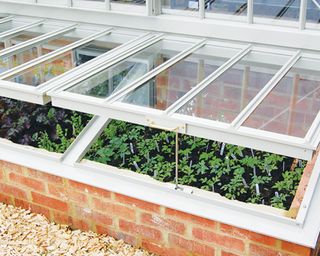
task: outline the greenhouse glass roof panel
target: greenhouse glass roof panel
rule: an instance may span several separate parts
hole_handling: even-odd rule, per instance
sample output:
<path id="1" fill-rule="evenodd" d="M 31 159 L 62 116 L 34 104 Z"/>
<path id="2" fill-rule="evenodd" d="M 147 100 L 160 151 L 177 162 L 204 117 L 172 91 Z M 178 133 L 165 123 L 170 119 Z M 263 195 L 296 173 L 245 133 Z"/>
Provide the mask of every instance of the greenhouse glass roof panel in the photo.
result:
<path id="1" fill-rule="evenodd" d="M 39 57 L 56 50 L 60 48 L 75 42 L 79 40 L 84 36 L 91 35 L 87 33 L 81 35 L 75 32 L 71 32 L 59 37 L 40 42 L 32 45 L 31 46 L 18 51 L 15 51 L 10 54 L 3 53 L 3 57 L 0 50 L 0 74 L 12 68 L 28 62 Z"/>
<path id="2" fill-rule="evenodd" d="M 149 107 L 161 110 L 165 110 L 189 91 L 215 71 L 229 59 L 237 53 L 240 49 L 229 49 L 206 45 L 201 48 L 162 72 L 158 74 L 142 85 L 122 98 L 121 101 L 126 103 L 130 103 L 136 105 Z"/>
<path id="3" fill-rule="evenodd" d="M 139 32 L 109 28 L 98 26 L 90 29 L 84 25 L 70 25 L 60 22 L 61 28 L 23 43 L 4 50 L 0 52 L 1 63 L 0 78 L 1 96 L 10 97 L 16 99 L 22 99 L 34 103 L 44 104 L 50 100 L 45 94 L 50 83 L 59 81 L 60 78 L 67 78 L 73 72 L 78 72 L 82 73 L 79 68 L 83 66 L 84 69 L 99 65 L 107 61 L 111 56 L 116 55 L 116 51 L 120 56 L 132 44 L 137 41 L 137 45 L 148 34 Z M 62 74 L 66 75 L 60 77 Z"/>
<path id="4" fill-rule="evenodd" d="M 37 86 L 76 67 L 81 65 L 94 58 L 120 45 L 107 39 L 108 36 L 104 36 L 101 38 L 95 40 L 84 45 L 78 47 L 60 55 L 53 59 L 36 66 L 34 66 L 27 70 L 11 77 L 6 80 L 8 80 L 17 83 L 34 86 Z"/>
<path id="5" fill-rule="evenodd" d="M 196 96 L 177 111 L 177 113 L 223 122 L 231 123 L 237 116 L 268 82 L 289 59 L 290 56 L 265 53 L 256 51 L 252 51 L 215 80 L 213 81 Z"/>
<path id="6" fill-rule="evenodd" d="M 320 60 L 314 60 L 305 58 L 301 58 L 282 79 L 248 118 L 243 125 L 249 127 L 267 131 L 289 135 L 304 138 L 315 119 L 320 109 Z M 305 67 L 310 67 L 310 69 L 306 69 Z"/>
<path id="7" fill-rule="evenodd" d="M 7 46 L 5 47 L 11 47 L 27 41 L 49 32 L 53 31 L 56 29 L 52 26 L 47 26 L 43 24 L 39 24 L 41 25 L 36 25 L 35 27 L 28 29 L 22 31 L 17 33 L 14 33 L 11 35 L 6 36 L 2 41 L 6 41 Z"/>
<path id="8" fill-rule="evenodd" d="M 143 75 L 156 68 L 179 53 L 179 48 L 167 48 L 168 40 L 161 40 L 144 49 L 124 60 L 104 70 L 73 86 L 66 91 L 89 96 L 105 98 L 109 96 L 114 92 L 129 85 Z"/>

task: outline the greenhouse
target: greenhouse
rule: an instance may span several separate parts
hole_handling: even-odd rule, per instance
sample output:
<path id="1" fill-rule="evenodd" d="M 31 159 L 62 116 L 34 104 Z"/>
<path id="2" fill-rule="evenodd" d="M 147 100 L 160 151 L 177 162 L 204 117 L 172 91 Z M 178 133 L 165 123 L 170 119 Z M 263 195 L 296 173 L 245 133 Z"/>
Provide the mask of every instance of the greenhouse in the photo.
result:
<path id="1" fill-rule="evenodd" d="M 131 244 L 161 255 L 284 255 L 319 256 L 320 210 L 320 160 L 318 153 L 320 138 L 320 4 L 317 0 L 285 1 L 261 0 L 170 0 L 35 0 L 0 0 L 0 182 L 0 201 L 19 206 L 47 210 L 50 219 L 58 223 L 60 215 L 86 222 L 96 233 L 103 226 L 109 233 L 124 239 L 136 237 Z M 92 215 L 93 223 L 86 214 L 96 212 L 96 200 L 101 199 L 94 191 L 112 194 L 103 207 L 97 208 L 100 215 L 108 214 L 107 209 L 114 213 L 110 225 Z M 66 205 L 65 211 L 37 200 L 39 197 Z M 81 202 L 77 202 L 73 191 L 85 197 L 82 214 L 78 212 Z M 54 190 L 48 177 L 65 180 Z M 201 218 L 211 224 L 199 231 L 201 225 L 194 218 Z M 36 180 L 44 184 L 41 191 L 34 189 Z M 186 227 L 184 231 L 176 231 L 179 220 Z M 121 215 L 130 210 L 136 218 Z M 152 214 L 152 225 L 143 217 Z M 117 200 L 126 196 L 131 203 Z M 161 234 L 156 238 L 157 232 L 150 228 L 158 228 Z M 181 215 L 168 216 L 171 210 Z M 67 196 L 61 197 L 63 187 L 67 192 Z M 225 224 L 234 231 L 226 233 Z M 149 209 L 160 207 L 159 213 Z"/>

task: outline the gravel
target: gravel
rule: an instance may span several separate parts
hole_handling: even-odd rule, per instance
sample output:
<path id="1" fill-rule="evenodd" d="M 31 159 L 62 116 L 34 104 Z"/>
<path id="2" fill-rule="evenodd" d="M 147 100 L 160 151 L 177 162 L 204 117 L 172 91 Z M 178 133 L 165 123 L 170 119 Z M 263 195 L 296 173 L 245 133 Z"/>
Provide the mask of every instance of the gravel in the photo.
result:
<path id="1" fill-rule="evenodd" d="M 141 249 L 135 248 L 121 240 L 116 240 L 110 236 L 97 234 L 93 232 L 83 232 L 79 230 L 71 230 L 67 225 L 59 225 L 54 223 L 50 223 L 43 215 L 32 213 L 28 210 L 17 208 L 13 206 L 0 203 L 0 256 L 18 256 L 22 255 L 27 256 L 48 255 L 75 256 L 79 255 L 84 256 L 102 256 L 106 255 L 133 256 L 155 256 Z"/>

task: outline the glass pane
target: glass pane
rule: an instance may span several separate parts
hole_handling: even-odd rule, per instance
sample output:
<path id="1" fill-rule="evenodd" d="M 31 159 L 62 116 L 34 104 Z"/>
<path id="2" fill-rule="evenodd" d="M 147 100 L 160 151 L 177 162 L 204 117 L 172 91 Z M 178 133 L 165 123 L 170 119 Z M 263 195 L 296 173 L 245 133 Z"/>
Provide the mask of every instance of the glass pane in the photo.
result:
<path id="1" fill-rule="evenodd" d="M 178 110 L 178 113 L 188 115 L 224 122 L 232 122 L 235 118 L 267 83 L 273 76 L 289 58 L 288 56 L 265 53 L 254 51 L 252 51 L 243 58 L 204 89 L 204 90 Z"/>
<path id="2" fill-rule="evenodd" d="M 72 43 L 76 41 L 81 39 L 75 32 L 71 32 L 57 38 L 48 40 L 47 42 L 40 43 L 24 51 L 11 55 L 7 57 L 0 57 L 0 74 L 9 69 L 20 65 L 27 62 L 44 55 L 57 49 Z"/>
<path id="3" fill-rule="evenodd" d="M 37 66 L 31 68 L 15 76 L 7 79 L 14 82 L 33 86 L 37 86 L 45 82 L 70 70 L 75 67 L 79 66 L 88 61 L 114 48 L 120 44 L 115 43 L 111 40 L 111 36 L 104 36 L 100 39 L 94 40 L 87 44 L 74 49 L 66 53 L 62 54 L 54 59 L 41 64 Z"/>
<path id="4" fill-rule="evenodd" d="M 242 125 L 259 129 L 299 137 L 304 137 L 309 129 L 320 109 L 320 75 L 319 71 L 320 63 L 319 61 L 313 61 L 306 59 L 300 59 L 294 66 L 270 93 Z M 305 67 L 311 67 L 310 69 L 304 68 Z"/>
<path id="5" fill-rule="evenodd" d="M 307 9 L 307 21 L 310 22 L 316 23 L 320 23 L 320 1 L 318 0 L 308 0 Z"/>
<path id="6" fill-rule="evenodd" d="M 10 21 L 0 24 L 0 33 L 10 30 L 19 26 L 20 25 L 15 24 L 11 21 Z"/>
<path id="7" fill-rule="evenodd" d="M 132 4 L 141 5 L 145 5 L 145 2 L 147 1 L 143 0 L 111 0 L 111 2 L 117 3 Z"/>
<path id="8" fill-rule="evenodd" d="M 102 71 L 74 86 L 67 91 L 80 94 L 104 98 L 110 95 L 115 91 L 128 85 L 146 73 L 162 64 L 186 48 L 189 44 L 184 44 L 184 43 L 177 47 L 174 47 L 174 41 L 163 40 L 152 45 L 142 50 L 136 54 Z"/>
<path id="9" fill-rule="evenodd" d="M 170 9 L 187 10 L 197 10 L 199 9 L 199 5 L 198 0 L 162 0 L 162 8 L 165 9 Z"/>
<path id="10" fill-rule="evenodd" d="M 299 18 L 300 0 L 256 0 L 254 1 L 254 5 L 253 12 L 254 16 L 265 17 L 267 17 L 275 19 L 283 19 L 298 20 Z"/>
<path id="11" fill-rule="evenodd" d="M 246 15 L 247 11 L 247 0 L 207 0 L 209 1 L 205 1 L 205 9 L 207 12 L 218 13 L 228 14 L 237 15 Z"/>
<path id="12" fill-rule="evenodd" d="M 154 77 L 144 84 L 123 98 L 122 101 L 128 103 L 163 110 L 167 108 L 184 95 L 199 83 L 223 64 L 232 56 L 236 54 L 239 51 L 235 49 L 230 49 L 226 52 L 225 48 L 209 46 L 205 46 L 200 49 Z M 226 54 L 220 54 L 224 52 Z"/>

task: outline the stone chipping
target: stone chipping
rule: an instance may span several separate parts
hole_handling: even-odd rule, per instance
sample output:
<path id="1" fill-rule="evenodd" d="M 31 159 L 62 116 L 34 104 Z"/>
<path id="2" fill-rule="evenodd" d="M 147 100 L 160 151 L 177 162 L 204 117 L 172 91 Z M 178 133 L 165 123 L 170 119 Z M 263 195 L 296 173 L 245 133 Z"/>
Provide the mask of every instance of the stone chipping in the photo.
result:
<path id="1" fill-rule="evenodd" d="M 36 256 L 40 255 L 43 256 L 63 256 L 109 256 L 113 255 L 122 256 L 155 256 L 143 250 L 135 248 L 121 240 L 117 240 L 110 236 L 97 234 L 91 231 L 87 232 L 83 232 L 79 230 L 72 230 L 66 225 L 61 225 L 49 222 L 47 218 L 42 215 L 33 213 L 27 210 L 0 203 L 0 256 L 25 256 L 29 255 Z"/>

